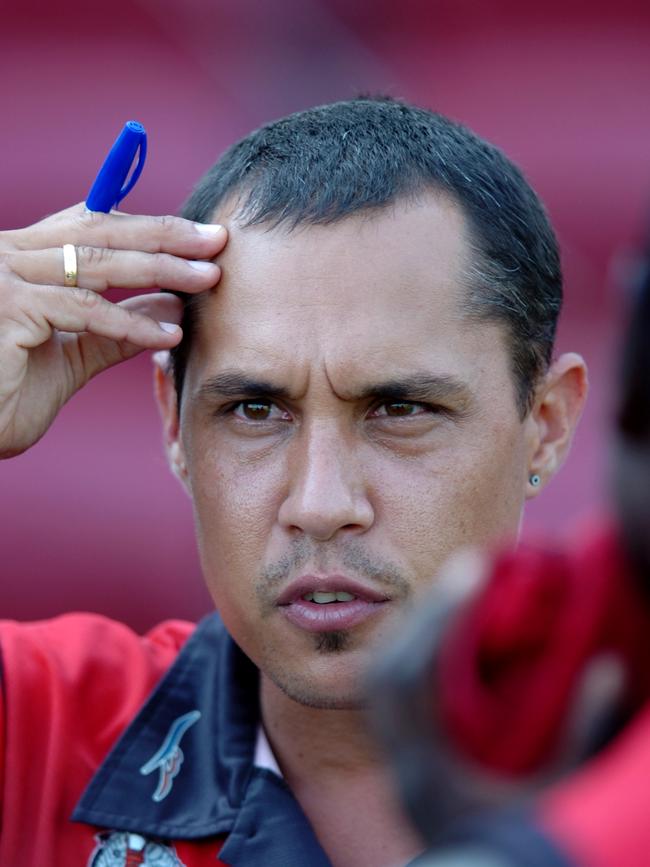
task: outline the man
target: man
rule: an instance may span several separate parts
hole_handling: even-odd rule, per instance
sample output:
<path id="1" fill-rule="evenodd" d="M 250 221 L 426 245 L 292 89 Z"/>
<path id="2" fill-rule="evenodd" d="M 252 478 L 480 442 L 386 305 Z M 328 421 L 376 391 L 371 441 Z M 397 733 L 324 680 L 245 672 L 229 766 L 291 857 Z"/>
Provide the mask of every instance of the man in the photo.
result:
<path id="1" fill-rule="evenodd" d="M 516 536 L 524 501 L 543 488 L 565 457 L 586 393 L 585 365 L 577 355 L 550 356 L 562 293 L 556 243 L 542 207 L 516 168 L 497 150 L 440 116 L 389 100 L 361 99 L 297 114 L 259 130 L 234 146 L 203 179 L 183 211 L 190 223 L 111 215 L 92 219 L 76 208 L 3 239 L 8 277 L 3 290 L 1 452 L 8 456 L 29 447 L 46 429 L 62 402 L 96 372 L 145 348 L 173 351 L 157 361 L 156 384 L 170 464 L 193 500 L 203 570 L 220 615 L 205 620 L 175 657 L 191 630 L 186 624 L 161 627 L 143 640 L 97 618 L 74 618 L 34 627 L 6 626 L 3 647 L 7 723 L 3 838 L 0 855 L 23 864 L 42 863 L 44 847 L 57 852 L 54 863 L 159 863 L 258 864 L 398 865 L 410 861 L 423 846 L 403 819 L 363 715 L 362 675 L 406 610 L 417 604 L 442 561 L 459 546 Z M 110 306 L 96 294 L 107 285 L 152 286 L 183 291 L 182 344 L 179 300 L 157 294 Z M 77 287 L 64 287 L 58 245 L 78 246 Z M 23 729 L 35 719 L 47 721 L 26 752 Z M 28 816 L 38 813 L 40 829 L 25 839 Z M 39 800 L 37 785 L 44 772 L 47 784 Z"/>

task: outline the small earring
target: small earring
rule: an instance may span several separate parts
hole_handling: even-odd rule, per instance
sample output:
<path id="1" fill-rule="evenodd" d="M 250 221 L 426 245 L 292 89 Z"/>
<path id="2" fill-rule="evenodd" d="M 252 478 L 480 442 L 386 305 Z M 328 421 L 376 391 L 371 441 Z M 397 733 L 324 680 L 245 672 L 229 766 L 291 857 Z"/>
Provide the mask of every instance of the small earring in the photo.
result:
<path id="1" fill-rule="evenodd" d="M 533 487 L 538 488 L 541 483 L 541 478 L 539 474 L 531 474 L 529 477 L 529 482 Z"/>

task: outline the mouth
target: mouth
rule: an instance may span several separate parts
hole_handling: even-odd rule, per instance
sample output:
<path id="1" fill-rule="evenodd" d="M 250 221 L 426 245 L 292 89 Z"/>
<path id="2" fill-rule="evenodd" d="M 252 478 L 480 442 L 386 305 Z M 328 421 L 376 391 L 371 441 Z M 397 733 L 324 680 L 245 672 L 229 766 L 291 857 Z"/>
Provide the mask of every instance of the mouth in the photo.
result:
<path id="1" fill-rule="evenodd" d="M 304 576 L 292 582 L 282 593 L 277 601 L 277 605 L 283 615 L 294 625 L 308 632 L 322 632 L 347 630 L 361 624 L 378 614 L 391 601 L 388 596 L 355 580 L 339 575 L 332 576 Z"/>

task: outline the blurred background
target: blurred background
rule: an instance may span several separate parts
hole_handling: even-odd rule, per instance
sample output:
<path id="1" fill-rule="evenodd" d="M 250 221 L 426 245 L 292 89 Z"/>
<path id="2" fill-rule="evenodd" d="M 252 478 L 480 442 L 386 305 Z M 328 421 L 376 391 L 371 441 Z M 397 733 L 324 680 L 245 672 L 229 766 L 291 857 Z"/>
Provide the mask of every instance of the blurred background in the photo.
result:
<path id="1" fill-rule="evenodd" d="M 566 300 L 557 349 L 583 352 L 591 369 L 592 393 L 567 465 L 527 512 L 524 535 L 565 534 L 568 523 L 602 505 L 613 360 L 626 304 L 621 279 L 631 266 L 631 254 L 643 232 L 650 205 L 650 5 L 647 1 L 523 3 L 519 0 L 199 0 L 2 0 L 0 31 L 0 104 L 2 108 L 2 158 L 0 162 L 0 228 L 18 227 L 84 198 L 106 151 L 127 119 L 139 119 L 149 131 L 149 163 L 125 207 L 135 213 L 175 213 L 199 177 L 229 144 L 258 125 L 298 109 L 363 93 L 388 93 L 444 112 L 500 146 L 521 166 L 546 203 L 560 239 L 566 278 Z M 151 389 L 152 362 L 147 355 L 102 375 L 67 405 L 47 437 L 24 456 L 0 464 L 0 617 L 35 619 L 70 610 L 97 610 L 143 629 L 166 617 L 198 618 L 212 607 L 200 577 L 189 501 L 166 467 Z"/>

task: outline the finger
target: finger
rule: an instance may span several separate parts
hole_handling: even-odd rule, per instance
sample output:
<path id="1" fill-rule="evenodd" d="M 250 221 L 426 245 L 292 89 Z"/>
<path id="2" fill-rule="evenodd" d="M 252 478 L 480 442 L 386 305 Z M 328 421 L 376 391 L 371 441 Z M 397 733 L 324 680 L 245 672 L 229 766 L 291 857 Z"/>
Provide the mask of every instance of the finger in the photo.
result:
<path id="1" fill-rule="evenodd" d="M 129 311 L 146 316 L 158 322 L 163 322 L 180 325 L 183 315 L 183 303 L 177 296 L 163 292 L 135 296 L 121 301 L 117 306 Z"/>
<path id="2" fill-rule="evenodd" d="M 133 308 L 133 305 L 112 304 L 90 290 L 52 286 L 31 286 L 25 298 L 29 297 L 29 305 L 18 303 L 17 308 L 6 321 L 4 329 L 16 344 L 26 349 L 35 348 L 49 339 L 53 330 L 76 333 L 87 332 L 116 341 L 127 341 L 143 348 L 168 348 L 178 343 L 182 335 L 181 329 L 175 322 L 169 323 L 157 321 Z"/>
<path id="3" fill-rule="evenodd" d="M 139 250 L 152 253 L 163 252 L 188 258 L 211 259 L 223 249 L 227 239 L 227 232 L 223 226 L 196 223 L 175 216 L 140 216 L 121 213 L 101 213 L 88 211 L 83 203 L 53 215 L 34 225 L 11 233 L 12 243 L 20 249 L 29 250 L 57 247 L 67 243 L 125 250 Z"/>
<path id="4" fill-rule="evenodd" d="M 86 381 L 107 368 L 133 357 L 144 351 L 144 347 L 126 340 L 118 341 L 90 333 L 68 336 L 76 340 L 78 355 L 83 361 L 83 376 L 80 381 Z M 178 297 L 165 293 L 153 294 L 134 297 L 121 302 L 118 306 L 145 315 L 156 321 L 164 321 L 170 323 L 179 323 L 182 317 L 183 305 Z M 154 357 L 170 358 L 168 349 L 158 349 Z"/>
<path id="5" fill-rule="evenodd" d="M 110 288 L 141 289 L 159 288 L 190 293 L 205 291 L 217 283 L 221 274 L 219 266 L 213 262 L 181 258 L 165 253 L 148 253 L 130 250 L 117 250 L 82 245 L 77 247 L 77 286 L 97 292 L 103 292 Z M 28 283 L 46 285 L 64 284 L 63 252 L 62 248 L 25 251 L 4 254 L 3 259 L 12 271 Z"/>

